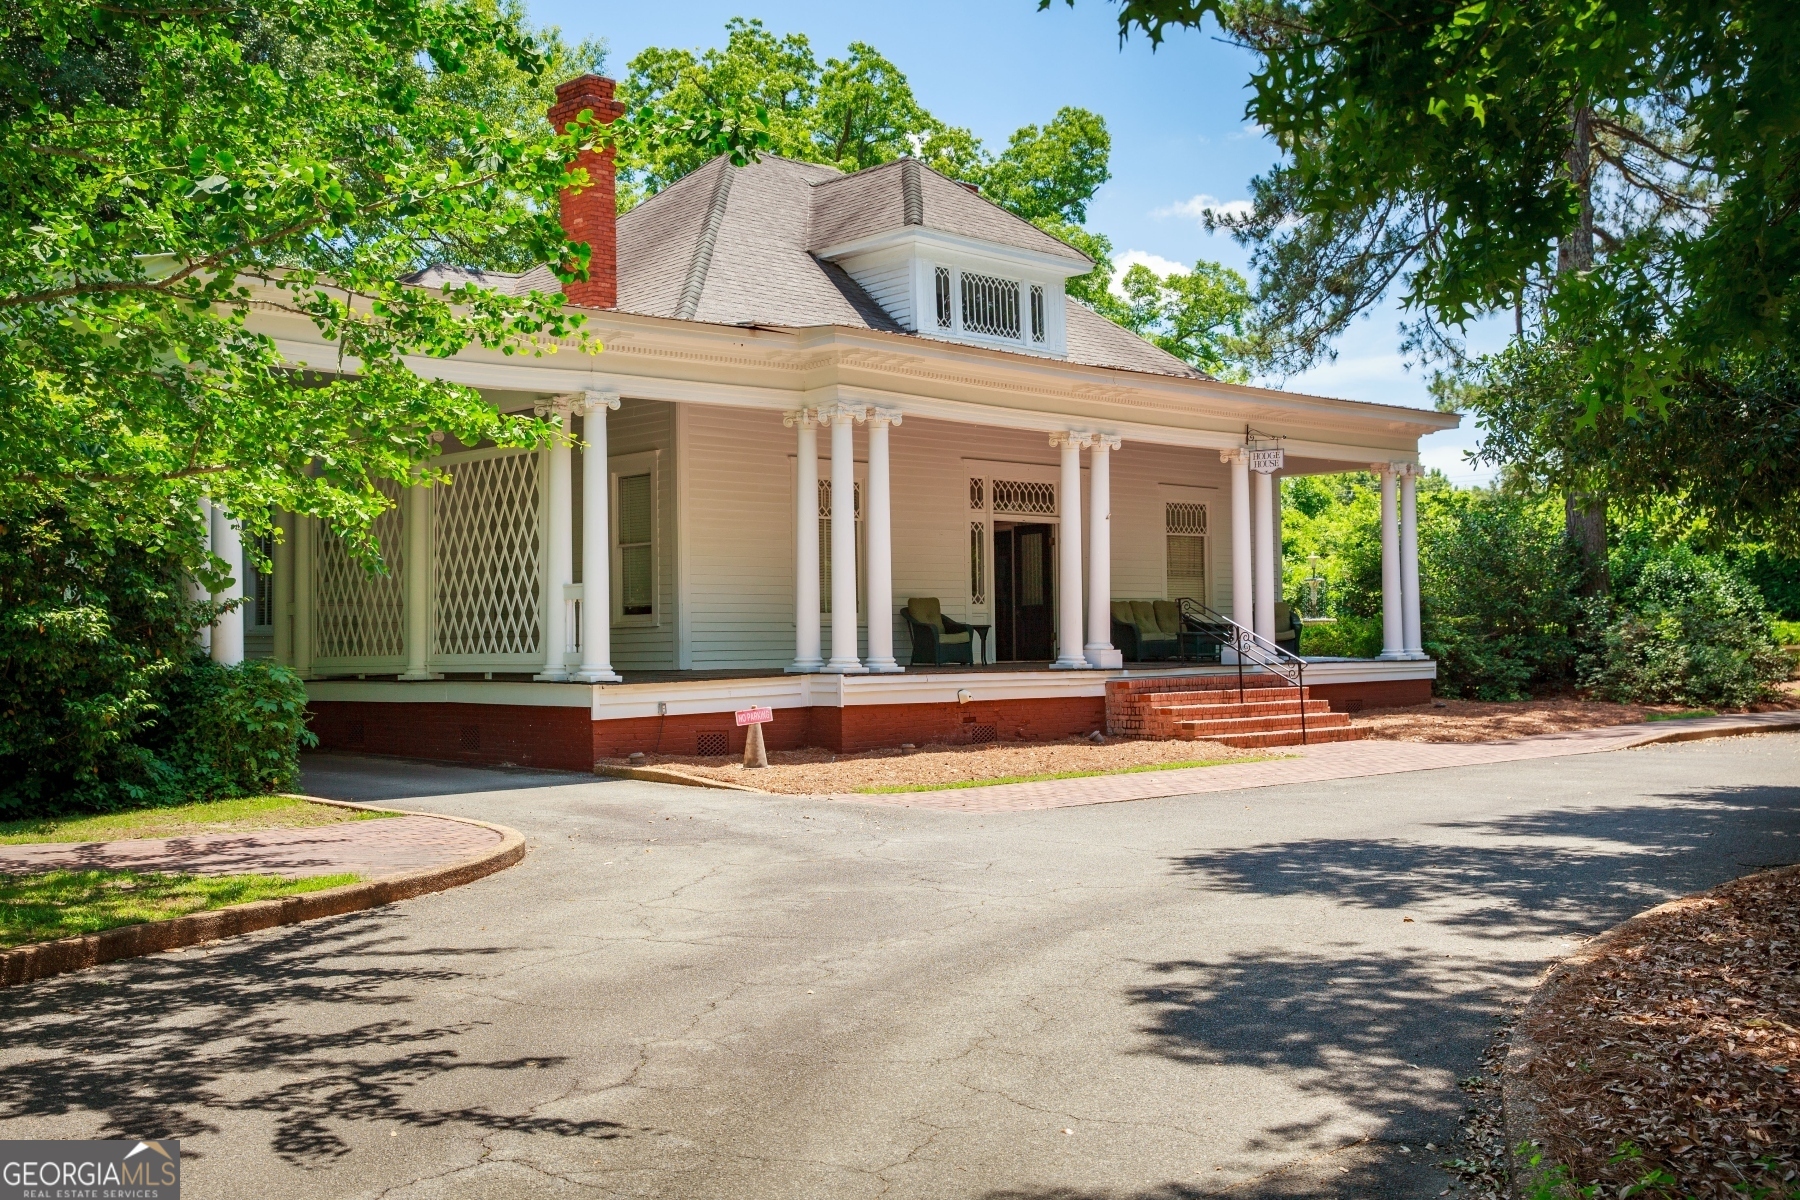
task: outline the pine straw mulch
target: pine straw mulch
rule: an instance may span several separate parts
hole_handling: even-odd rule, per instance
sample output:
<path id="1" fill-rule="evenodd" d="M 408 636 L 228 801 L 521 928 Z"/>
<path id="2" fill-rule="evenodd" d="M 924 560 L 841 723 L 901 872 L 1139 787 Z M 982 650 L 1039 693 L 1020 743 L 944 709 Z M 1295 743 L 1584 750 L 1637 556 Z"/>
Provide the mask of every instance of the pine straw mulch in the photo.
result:
<path id="1" fill-rule="evenodd" d="M 1600 1195 L 1631 1195 L 1721 1198 L 1800 1196 L 1800 867 L 1789 867 L 1745 878 L 1653 910 L 1606 935 L 1556 970 L 1515 1030 L 1515 1045 L 1530 1047 L 1507 1066 L 1537 1110 L 1535 1130 L 1546 1163 L 1565 1165 L 1577 1186 L 1598 1184 Z"/>
<path id="2" fill-rule="evenodd" d="M 884 749 L 840 754 L 820 748 L 770 752 L 768 769 L 744 769 L 740 757 L 649 755 L 643 760 L 605 759 L 597 767 L 655 766 L 785 794 L 853 793 L 865 788 L 955 783 L 1067 772 L 1109 772 L 1155 764 L 1269 757 L 1266 751 L 1236 749 L 1213 742 L 1109 739 L 1101 745 L 1074 738 L 1050 742 L 1000 742 L 984 744 L 925 744 L 912 750 Z"/>
<path id="3" fill-rule="evenodd" d="M 1692 711 L 1683 706 L 1618 704 L 1573 695 L 1514 702 L 1481 702 L 1440 698 L 1424 705 L 1368 709 L 1351 714 L 1352 725 L 1362 729 L 1366 739 L 1423 742 L 1491 742 L 1535 735 L 1642 722 L 1654 715 Z M 1780 697 L 1739 711 L 1770 711 L 1800 709 L 1800 690 L 1792 683 L 1779 687 Z"/>

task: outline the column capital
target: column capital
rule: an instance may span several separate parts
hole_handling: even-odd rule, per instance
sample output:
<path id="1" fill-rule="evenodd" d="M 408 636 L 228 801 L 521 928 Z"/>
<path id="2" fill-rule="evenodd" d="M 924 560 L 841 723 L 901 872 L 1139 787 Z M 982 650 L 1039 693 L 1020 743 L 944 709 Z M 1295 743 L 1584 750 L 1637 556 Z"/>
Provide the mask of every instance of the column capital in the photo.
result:
<path id="1" fill-rule="evenodd" d="M 1368 469 L 1378 476 L 1396 475 L 1396 464 L 1387 462 L 1370 462 Z"/>
<path id="2" fill-rule="evenodd" d="M 783 413 L 783 423 L 785 427 L 802 429 L 816 428 L 818 424 L 817 410 L 803 408 Z"/>
<path id="3" fill-rule="evenodd" d="M 883 408 L 871 406 L 866 409 L 866 419 L 868 423 L 895 426 L 901 425 L 903 420 L 903 410 L 892 408 Z"/>
<path id="4" fill-rule="evenodd" d="M 867 406 L 839 402 L 820 406 L 815 411 L 820 426 L 848 423 L 858 423 L 866 421 L 870 411 Z"/>
<path id="5" fill-rule="evenodd" d="M 1246 449 L 1240 446 L 1219 450 L 1221 464 L 1248 464 L 1248 454 Z"/>
<path id="6" fill-rule="evenodd" d="M 1078 451 L 1093 446 L 1098 435 L 1088 431 L 1070 430 L 1066 431 L 1055 431 L 1049 434 L 1049 444 L 1055 448 L 1072 448 Z"/>
<path id="7" fill-rule="evenodd" d="M 1122 448 L 1122 437 L 1097 433 L 1091 435 L 1092 439 L 1089 448 L 1093 450 L 1117 450 Z"/>

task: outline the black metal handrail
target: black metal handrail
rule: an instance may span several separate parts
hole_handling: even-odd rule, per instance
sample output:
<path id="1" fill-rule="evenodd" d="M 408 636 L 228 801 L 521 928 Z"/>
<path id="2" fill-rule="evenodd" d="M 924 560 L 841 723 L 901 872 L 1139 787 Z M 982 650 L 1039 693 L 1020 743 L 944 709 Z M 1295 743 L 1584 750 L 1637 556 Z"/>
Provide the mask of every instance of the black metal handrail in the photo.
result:
<path id="1" fill-rule="evenodd" d="M 1302 743 L 1307 745 L 1306 708 L 1307 697 L 1304 681 L 1305 660 L 1296 653 L 1289 651 L 1196 600 L 1183 598 L 1177 602 L 1184 625 L 1192 621 L 1195 632 L 1218 639 L 1221 647 L 1231 645 L 1238 670 L 1238 687 L 1240 703 L 1245 702 L 1244 667 L 1247 657 L 1253 666 L 1269 672 L 1294 685 L 1298 690 Z M 1221 627 L 1228 632 L 1215 632 Z"/>

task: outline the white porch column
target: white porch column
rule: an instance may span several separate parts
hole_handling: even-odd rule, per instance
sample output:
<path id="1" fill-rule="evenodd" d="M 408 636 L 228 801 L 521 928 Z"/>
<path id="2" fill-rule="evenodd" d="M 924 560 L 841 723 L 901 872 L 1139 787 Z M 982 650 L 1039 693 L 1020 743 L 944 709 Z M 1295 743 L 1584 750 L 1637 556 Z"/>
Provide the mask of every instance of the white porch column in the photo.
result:
<path id="1" fill-rule="evenodd" d="M 620 408 L 620 397 L 614 392 L 589 390 L 583 394 L 581 404 L 584 414 L 583 441 L 583 574 L 580 616 L 580 660 L 574 680 L 585 683 L 621 682 L 621 678 L 613 669 L 610 657 L 611 599 L 610 483 L 608 461 L 608 413 Z"/>
<path id="2" fill-rule="evenodd" d="M 790 673 L 810 673 L 819 671 L 823 665 L 821 638 L 820 591 L 817 416 L 813 410 L 801 409 L 785 414 L 783 423 L 797 430 L 797 471 L 795 509 L 795 595 L 796 647 L 795 660 L 786 670 Z"/>
<path id="3" fill-rule="evenodd" d="M 541 601 L 544 669 L 533 678 L 539 681 L 566 681 L 569 677 L 566 665 L 567 639 L 565 587 L 572 583 L 572 454 L 570 442 L 573 400 L 569 397 L 558 397 L 535 407 L 539 417 L 553 417 L 561 436 L 543 451 L 547 458 L 544 529 L 545 543 L 542 558 Z"/>
<path id="4" fill-rule="evenodd" d="M 893 606 L 889 445 L 889 427 L 901 424 L 902 414 L 897 410 L 869 408 L 867 419 L 869 445 L 868 462 L 869 491 L 865 516 L 867 547 L 867 667 L 873 673 L 897 673 L 905 669 L 895 659 L 893 650 L 895 613 Z"/>
<path id="5" fill-rule="evenodd" d="M 244 633 L 243 588 L 244 560 L 240 526 L 223 511 L 215 505 L 211 512 L 213 554 L 225 561 L 231 572 L 231 579 L 224 590 L 213 594 L 214 603 L 240 602 L 230 610 L 220 614 L 213 627 L 210 650 L 213 660 L 229 667 L 242 663 L 244 656 Z"/>
<path id="6" fill-rule="evenodd" d="M 1407 464 L 1400 475 L 1400 547 L 1403 647 L 1406 657 L 1422 660 L 1425 656 L 1422 646 L 1416 504 L 1417 465 Z"/>
<path id="7" fill-rule="evenodd" d="M 294 547 L 292 556 L 293 572 L 291 603 L 293 650 L 292 666 L 302 679 L 312 678 L 314 588 L 313 579 L 315 522 L 313 518 L 297 514 L 293 517 Z"/>
<path id="8" fill-rule="evenodd" d="M 199 505 L 201 549 L 204 553 L 210 553 L 213 543 L 214 510 L 209 500 L 203 498 Z M 197 604 L 205 604 L 213 600 L 210 592 L 198 578 L 191 578 L 189 585 L 190 599 Z M 195 636 L 195 643 L 197 648 L 210 654 L 213 628 L 211 624 L 198 628 Z"/>
<path id="9" fill-rule="evenodd" d="M 867 672 L 858 655 L 857 628 L 857 592 L 854 455 L 853 423 L 867 419 L 864 406 L 836 404 L 818 409 L 819 422 L 831 428 L 831 520 L 832 628 L 831 657 L 821 670 L 828 673 L 851 674 Z"/>
<path id="10" fill-rule="evenodd" d="M 1220 451 L 1221 460 L 1231 466 L 1231 516 L 1232 620 L 1247 627 L 1254 624 L 1252 528 L 1248 454 L 1243 448 Z"/>
<path id="11" fill-rule="evenodd" d="M 437 677 L 427 669 L 430 635 L 431 600 L 430 593 L 431 568 L 430 553 L 430 495 L 424 487 L 415 485 L 402 491 L 402 519 L 404 542 L 404 594 L 406 671 L 398 677 L 405 681 L 429 680 Z"/>
<path id="12" fill-rule="evenodd" d="M 287 512 L 278 512 L 276 519 L 277 533 L 271 555 L 273 598 L 270 608 L 274 626 L 273 649 L 275 662 L 292 667 L 294 660 L 293 628 L 290 620 L 293 579 L 295 516 Z"/>
<path id="13" fill-rule="evenodd" d="M 1083 620 L 1080 473 L 1080 450 L 1091 443 L 1092 435 L 1071 431 L 1050 434 L 1050 443 L 1061 451 L 1058 505 L 1060 526 L 1057 531 L 1058 557 L 1057 597 L 1058 607 L 1058 657 L 1050 666 L 1054 669 L 1083 669 L 1090 665 L 1083 652 Z"/>
<path id="14" fill-rule="evenodd" d="M 1273 515 L 1272 474 L 1261 471 L 1252 472 L 1251 482 L 1253 515 L 1254 615 L 1253 633 L 1272 643 L 1275 639 L 1275 607 L 1277 598 L 1276 553 Z"/>
<path id="15" fill-rule="evenodd" d="M 1110 533 L 1110 452 L 1123 445 L 1120 438 L 1096 434 L 1092 443 L 1089 460 L 1090 477 L 1087 639 L 1083 654 L 1094 668 L 1118 668 L 1123 666 L 1122 653 L 1110 642 L 1111 564 Z"/>
<path id="16" fill-rule="evenodd" d="M 1405 658 L 1402 583 L 1402 570 L 1400 559 L 1394 463 L 1375 463 L 1370 468 L 1379 473 L 1381 482 L 1382 606 L 1383 612 L 1383 644 L 1382 659 Z"/>

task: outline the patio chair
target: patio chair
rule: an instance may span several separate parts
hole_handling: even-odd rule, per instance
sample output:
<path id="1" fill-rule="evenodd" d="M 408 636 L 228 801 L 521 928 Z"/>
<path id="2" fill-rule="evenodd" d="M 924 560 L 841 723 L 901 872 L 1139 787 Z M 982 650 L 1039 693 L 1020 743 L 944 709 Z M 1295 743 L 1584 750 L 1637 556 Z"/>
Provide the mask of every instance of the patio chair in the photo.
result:
<path id="1" fill-rule="evenodd" d="M 1299 642 L 1302 625 L 1300 617 L 1288 603 L 1276 603 L 1275 608 L 1275 642 L 1279 647 L 1297 655 L 1300 654 Z"/>
<path id="2" fill-rule="evenodd" d="M 902 614 L 907 623 L 912 645 L 911 665 L 973 664 L 973 640 L 971 627 L 942 614 L 938 598 L 908 598 Z"/>
<path id="3" fill-rule="evenodd" d="M 1165 661 L 1178 657 L 1181 652 L 1179 611 L 1174 602 L 1163 600 L 1113 600 L 1111 607 L 1112 641 L 1125 660 L 1134 662 Z"/>

